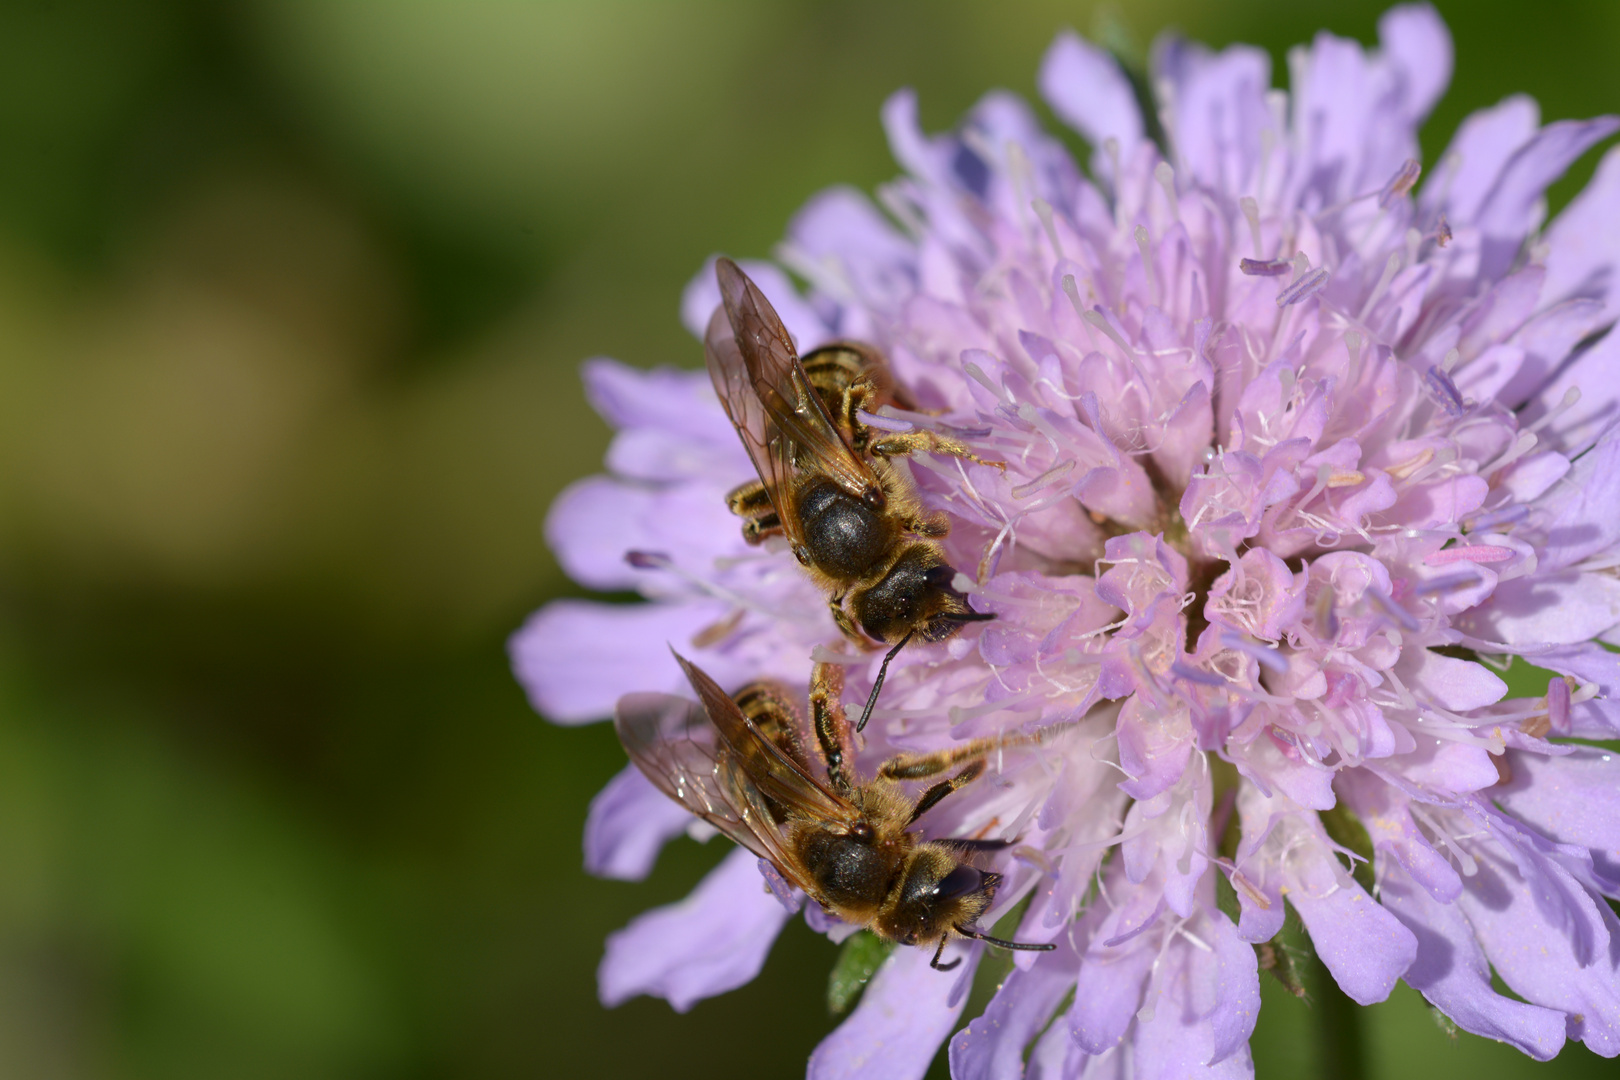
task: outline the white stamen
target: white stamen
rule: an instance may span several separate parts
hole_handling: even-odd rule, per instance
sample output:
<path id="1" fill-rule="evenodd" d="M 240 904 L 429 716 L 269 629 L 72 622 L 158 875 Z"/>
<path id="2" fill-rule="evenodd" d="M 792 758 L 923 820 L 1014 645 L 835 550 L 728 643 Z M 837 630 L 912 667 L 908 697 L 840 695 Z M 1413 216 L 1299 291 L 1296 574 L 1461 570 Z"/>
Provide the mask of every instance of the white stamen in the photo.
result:
<path id="1" fill-rule="evenodd" d="M 1154 176 L 1163 191 L 1173 219 L 1180 222 L 1178 199 L 1175 190 L 1175 175 L 1174 170 L 1168 162 L 1161 161 L 1154 167 Z"/>
<path id="2" fill-rule="evenodd" d="M 1010 489 L 1012 496 L 1016 499 L 1023 499 L 1044 487 L 1053 480 L 1066 475 L 1076 467 L 1076 461 L 1069 459 L 1055 465 L 1027 483 Z"/>
<path id="3" fill-rule="evenodd" d="M 1381 299 L 1401 265 L 1401 256 L 1399 252 L 1392 252 L 1388 258 L 1380 277 L 1365 302 L 1358 315 L 1358 320 L 1365 321 L 1375 305 Z"/>
<path id="4" fill-rule="evenodd" d="M 1103 332 L 1121 351 L 1125 359 L 1134 366 L 1134 351 L 1125 339 L 1112 325 L 1105 315 L 1098 309 L 1094 308 L 1082 312 L 1082 317 L 1087 323 Z"/>
<path id="5" fill-rule="evenodd" d="M 1560 403 L 1556 406 L 1545 416 L 1528 427 L 1526 432 L 1536 432 L 1545 428 L 1561 415 L 1576 405 L 1580 400 L 1581 392 L 1578 386 L 1571 386 L 1566 391 Z"/>
<path id="6" fill-rule="evenodd" d="M 1243 214 L 1248 223 L 1250 232 L 1255 260 L 1262 260 L 1262 246 L 1260 214 L 1256 199 L 1251 196 L 1245 196 L 1240 199 L 1240 206 Z"/>
<path id="7" fill-rule="evenodd" d="M 928 227 L 914 205 L 898 185 L 892 183 L 879 186 L 877 193 L 879 201 L 889 212 L 913 237 L 919 239 L 930 234 Z"/>
<path id="8" fill-rule="evenodd" d="M 1405 237 L 1406 265 L 1416 265 L 1423 237 L 1421 233 L 1415 228 L 1408 228 Z"/>
<path id="9" fill-rule="evenodd" d="M 1363 343 L 1363 336 L 1358 331 L 1349 331 L 1344 336 L 1344 341 L 1349 358 L 1349 367 L 1346 379 L 1346 383 L 1353 384 L 1358 380 L 1361 361 L 1361 351 Z"/>
<path id="10" fill-rule="evenodd" d="M 992 381 L 978 365 L 970 361 L 963 364 L 964 372 L 984 387 L 1004 405 L 1010 405 L 1011 403 L 1004 390 Z"/>
<path id="11" fill-rule="evenodd" d="M 1456 348 L 1452 348 L 1444 356 L 1439 366 L 1441 371 L 1448 374 L 1454 369 L 1460 358 L 1460 350 Z"/>
<path id="12" fill-rule="evenodd" d="M 1135 230 L 1134 236 L 1143 264 L 1145 278 L 1148 287 L 1150 303 L 1154 305 L 1158 304 L 1158 287 L 1153 262 L 1153 255 L 1150 237 L 1145 226 L 1138 225 Z"/>
<path id="13" fill-rule="evenodd" d="M 1488 476 L 1509 466 L 1530 452 L 1538 444 L 1538 436 L 1531 431 L 1524 431 L 1519 434 L 1511 448 L 1488 466 L 1479 470 L 1479 475 Z"/>
<path id="14" fill-rule="evenodd" d="M 1053 249 L 1056 258 L 1060 260 L 1065 259 L 1065 254 L 1056 230 L 1051 205 L 1043 199 L 1037 198 L 1031 201 L 1031 206 L 1042 226 Z"/>

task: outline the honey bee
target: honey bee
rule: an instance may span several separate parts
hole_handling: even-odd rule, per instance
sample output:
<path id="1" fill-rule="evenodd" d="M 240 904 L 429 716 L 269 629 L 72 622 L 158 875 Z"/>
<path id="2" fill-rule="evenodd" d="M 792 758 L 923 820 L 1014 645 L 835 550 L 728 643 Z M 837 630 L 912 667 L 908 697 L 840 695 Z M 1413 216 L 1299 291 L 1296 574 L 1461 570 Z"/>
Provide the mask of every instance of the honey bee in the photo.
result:
<path id="1" fill-rule="evenodd" d="M 744 538 L 753 545 L 780 534 L 826 595 L 835 624 L 846 637 L 866 647 L 890 646 L 856 731 L 863 729 L 893 656 L 914 637 L 933 643 L 954 636 L 965 623 L 993 618 L 993 614 L 976 612 L 952 585 L 957 572 L 946 562 L 938 541 L 950 531 L 946 516 L 925 511 L 908 476 L 891 465 L 890 459 L 920 450 L 957 456 L 1004 468 L 1003 462 L 984 462 L 956 439 L 924 428 L 899 433 L 875 430 L 860 418 L 885 404 L 906 403 L 879 352 L 857 343 L 834 344 L 797 358 L 788 332 L 764 295 L 733 261 L 721 257 L 715 266 L 723 302 L 706 328 L 705 355 L 712 382 L 760 477 L 739 487 L 726 497 L 731 511 L 745 519 Z"/>
<path id="2" fill-rule="evenodd" d="M 783 687 L 754 682 L 730 698 L 705 672 L 676 655 L 700 703 L 661 694 L 637 693 L 621 698 L 615 712 L 615 728 L 630 758 L 653 783 L 675 801 L 775 867 L 780 876 L 838 918 L 901 944 L 936 947 L 931 966 L 947 971 L 961 962 L 940 963 L 944 948 L 954 938 L 976 939 L 1007 949 L 1046 951 L 1054 946 L 1004 941 L 973 926 L 993 900 L 1002 876 L 975 865 L 974 858 L 1009 846 L 1001 840 L 922 840 L 912 831 L 918 819 L 947 795 L 983 774 L 992 749 L 1036 741 L 1038 736 L 973 741 L 934 755 L 901 754 L 884 763 L 870 781 L 858 782 L 853 770 L 853 733 L 841 705 L 842 669 L 829 663 L 816 666 L 809 695 L 815 740 L 827 779 L 814 775 L 802 744 L 800 716 Z M 953 773 L 912 799 L 902 790 L 901 782 Z"/>

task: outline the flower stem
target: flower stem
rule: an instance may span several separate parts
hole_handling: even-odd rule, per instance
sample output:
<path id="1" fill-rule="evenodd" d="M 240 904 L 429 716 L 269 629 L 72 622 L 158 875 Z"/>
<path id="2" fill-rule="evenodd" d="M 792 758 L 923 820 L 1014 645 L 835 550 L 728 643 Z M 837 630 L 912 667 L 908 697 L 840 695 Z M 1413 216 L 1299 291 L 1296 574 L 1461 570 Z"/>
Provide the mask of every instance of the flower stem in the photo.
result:
<path id="1" fill-rule="evenodd" d="M 1325 1080 L 1362 1080 L 1367 1075 L 1363 1034 L 1363 1009 L 1344 993 L 1321 960 L 1313 952 L 1310 962 L 1319 1065 L 1317 1074 Z"/>

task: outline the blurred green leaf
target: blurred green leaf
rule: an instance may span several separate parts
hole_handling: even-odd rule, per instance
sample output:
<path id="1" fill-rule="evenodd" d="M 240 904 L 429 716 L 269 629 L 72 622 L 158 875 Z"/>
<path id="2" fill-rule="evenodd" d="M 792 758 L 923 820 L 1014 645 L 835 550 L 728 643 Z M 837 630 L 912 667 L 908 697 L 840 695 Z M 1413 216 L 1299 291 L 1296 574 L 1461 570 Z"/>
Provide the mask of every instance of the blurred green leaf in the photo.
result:
<path id="1" fill-rule="evenodd" d="M 860 930 L 850 936 L 843 944 L 836 963 L 829 976 L 827 990 L 828 1011 L 835 1016 L 842 1015 L 855 1005 L 868 982 L 896 947 L 894 943 L 880 938 L 869 930 Z"/>

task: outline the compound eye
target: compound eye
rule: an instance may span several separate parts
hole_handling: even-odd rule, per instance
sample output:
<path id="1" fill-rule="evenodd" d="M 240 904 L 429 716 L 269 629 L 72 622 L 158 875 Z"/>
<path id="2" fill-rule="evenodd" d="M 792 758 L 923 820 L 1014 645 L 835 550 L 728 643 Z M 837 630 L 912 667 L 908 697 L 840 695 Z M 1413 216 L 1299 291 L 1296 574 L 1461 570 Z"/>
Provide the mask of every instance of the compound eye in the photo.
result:
<path id="1" fill-rule="evenodd" d="M 982 887 L 985 875 L 978 869 L 965 865 L 958 865 L 937 884 L 934 891 L 937 899 L 952 899 L 978 891 Z"/>

